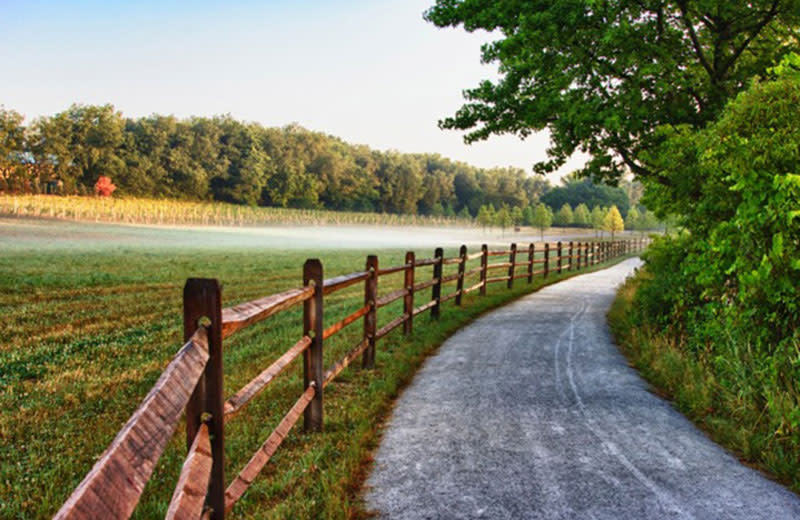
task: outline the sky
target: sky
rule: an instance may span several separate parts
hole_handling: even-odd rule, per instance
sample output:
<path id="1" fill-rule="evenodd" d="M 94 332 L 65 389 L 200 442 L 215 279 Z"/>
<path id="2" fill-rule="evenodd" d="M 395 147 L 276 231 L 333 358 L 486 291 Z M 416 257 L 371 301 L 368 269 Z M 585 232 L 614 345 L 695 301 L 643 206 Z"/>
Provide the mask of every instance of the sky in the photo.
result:
<path id="1" fill-rule="evenodd" d="M 548 136 L 544 131 L 523 141 L 515 136 L 495 136 L 484 142 L 465 145 L 462 132 L 438 129 L 437 121 L 454 113 L 463 103 L 462 91 L 496 75 L 496 65 L 480 64 L 480 45 L 493 37 L 486 32 L 470 34 L 460 28 L 438 29 L 421 17 L 434 0 L 365 0 L 167 1 L 112 1 L 0 0 L 0 104 L 26 115 L 29 119 L 62 111 L 73 103 L 112 104 L 126 116 L 137 117 L 158 113 L 183 117 L 225 114 L 267 126 L 281 126 L 294 123 L 381 150 L 393 149 L 410 153 L 434 153 L 482 167 L 515 166 L 530 172 L 533 164 L 546 158 Z M 582 165 L 586 157 L 574 157 L 551 181 Z"/>

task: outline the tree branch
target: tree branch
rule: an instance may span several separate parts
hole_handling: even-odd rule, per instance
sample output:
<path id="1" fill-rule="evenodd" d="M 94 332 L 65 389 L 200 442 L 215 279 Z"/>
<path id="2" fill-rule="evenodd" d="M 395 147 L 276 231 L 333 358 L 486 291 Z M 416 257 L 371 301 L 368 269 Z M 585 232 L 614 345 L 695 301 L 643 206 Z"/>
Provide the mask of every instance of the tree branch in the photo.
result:
<path id="1" fill-rule="evenodd" d="M 743 52 L 765 27 L 768 24 L 777 16 L 779 1 L 777 0 L 773 0 L 772 6 L 761 21 L 756 24 L 752 32 L 739 47 L 735 49 L 729 60 L 722 66 L 719 72 L 720 76 L 724 75 L 736 61 Z"/>
<path id="2" fill-rule="evenodd" d="M 713 69 L 704 54 L 691 20 L 689 18 L 688 9 L 685 0 L 678 2 L 681 13 L 681 18 L 689 34 L 696 55 L 702 66 L 706 70 L 713 83 L 715 78 L 715 74 Z"/>

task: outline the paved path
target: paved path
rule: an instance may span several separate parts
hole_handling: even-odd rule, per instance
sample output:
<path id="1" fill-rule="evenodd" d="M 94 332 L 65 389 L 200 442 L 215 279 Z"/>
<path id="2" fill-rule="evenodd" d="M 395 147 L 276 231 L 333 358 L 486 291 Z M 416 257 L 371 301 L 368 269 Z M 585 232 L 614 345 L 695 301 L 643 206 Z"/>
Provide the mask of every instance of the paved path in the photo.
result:
<path id="1" fill-rule="evenodd" d="M 386 518 L 403 518 L 684 519 L 800 519 L 800 498 L 744 466 L 713 443 L 665 401 L 653 395 L 612 343 L 604 318 L 617 287 L 639 263 L 633 258 L 606 270 L 573 278 L 542 290 L 483 317 L 451 337 L 434 357 L 430 358 L 397 403 L 376 458 L 375 468 L 368 480 L 367 504 Z"/>

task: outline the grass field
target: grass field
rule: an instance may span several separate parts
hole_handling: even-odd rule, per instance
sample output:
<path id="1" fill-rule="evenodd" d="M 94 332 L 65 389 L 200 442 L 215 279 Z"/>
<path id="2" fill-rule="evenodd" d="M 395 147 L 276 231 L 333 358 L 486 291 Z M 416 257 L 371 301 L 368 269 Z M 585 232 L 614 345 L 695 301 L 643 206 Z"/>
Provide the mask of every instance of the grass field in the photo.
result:
<path id="1" fill-rule="evenodd" d="M 322 259 L 327 277 L 362 269 L 366 253 L 378 253 L 383 266 L 400 264 L 406 247 L 418 239 L 414 231 L 388 242 L 386 237 L 374 236 L 374 247 L 347 248 L 343 237 L 329 238 L 326 249 L 307 249 L 303 236 L 285 238 L 291 249 L 270 240 L 221 231 L 158 229 L 7 219 L 0 219 L 0 426 L 0 518 L 42 518 L 52 516 L 128 418 L 181 344 L 181 287 L 188 276 L 214 277 L 223 281 L 225 306 L 300 285 L 302 261 L 312 256 Z M 532 286 L 519 282 L 513 292 L 495 284 L 486 298 L 468 295 L 463 312 L 446 303 L 439 323 L 420 315 L 413 335 L 405 339 L 397 330 L 379 343 L 376 370 L 364 371 L 351 366 L 326 391 L 325 434 L 301 435 L 294 431 L 233 512 L 236 517 L 298 518 L 357 517 L 365 514 L 358 499 L 361 481 L 380 432 L 374 423 L 387 415 L 393 398 L 424 358 L 450 334 L 476 316 L 541 284 L 539 280 Z M 227 479 L 231 479 L 268 435 L 299 394 L 303 383 L 300 363 L 296 363 L 226 427 Z M 301 336 L 301 316 L 297 310 L 276 317 L 237 335 L 225 343 L 225 390 L 229 395 L 258 373 Z M 163 517 L 183 459 L 183 437 L 180 431 L 165 452 L 134 516 L 140 518 Z M 357 309 L 363 301 L 363 288 L 359 285 L 326 299 L 326 325 Z M 360 338 L 361 324 L 355 324 L 325 344 L 326 365 L 338 358 Z M 400 313 L 400 301 L 379 310 L 379 327 Z M 380 280 L 381 295 L 397 287 L 403 274 Z M 455 255 L 455 238 L 443 231 L 438 236 L 447 247 L 445 255 Z M 480 243 L 484 238 L 477 229 L 473 241 L 458 235 L 466 243 Z M 419 237 L 420 242 L 435 241 L 436 234 Z M 431 256 L 431 250 L 417 249 L 419 256 Z"/>

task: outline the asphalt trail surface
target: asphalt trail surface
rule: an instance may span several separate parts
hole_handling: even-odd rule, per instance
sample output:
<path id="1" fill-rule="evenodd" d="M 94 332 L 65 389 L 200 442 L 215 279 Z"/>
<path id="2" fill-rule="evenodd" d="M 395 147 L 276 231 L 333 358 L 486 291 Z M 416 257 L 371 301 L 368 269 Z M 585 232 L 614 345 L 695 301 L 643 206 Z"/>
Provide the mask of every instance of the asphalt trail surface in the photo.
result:
<path id="1" fill-rule="evenodd" d="M 668 403 L 653 394 L 612 343 L 605 317 L 618 286 L 640 263 L 633 258 L 606 270 L 584 275 L 548 287 L 489 314 L 456 333 L 429 359 L 397 402 L 376 457 L 375 466 L 367 482 L 367 506 L 390 519 L 447 518 L 638 519 L 800 519 L 800 497 L 746 467 L 707 438 Z"/>

